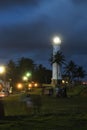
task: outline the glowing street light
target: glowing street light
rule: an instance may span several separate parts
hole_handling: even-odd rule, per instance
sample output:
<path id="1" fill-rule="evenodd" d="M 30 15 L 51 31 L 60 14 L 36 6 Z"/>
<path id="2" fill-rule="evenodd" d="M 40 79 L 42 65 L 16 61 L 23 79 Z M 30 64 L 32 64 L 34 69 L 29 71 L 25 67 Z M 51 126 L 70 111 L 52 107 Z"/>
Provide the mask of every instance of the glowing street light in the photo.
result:
<path id="1" fill-rule="evenodd" d="M 0 74 L 3 74 L 5 71 L 5 67 L 4 66 L 0 66 Z"/>
<path id="2" fill-rule="evenodd" d="M 5 66 L 1 65 L 3 66 L 0 66 L 0 75 L 3 75 L 2 79 L 3 79 L 2 81 L 4 88 L 6 84 L 5 77 L 5 73 L 6 69 L 5 71 Z"/>
<path id="3" fill-rule="evenodd" d="M 28 71 L 22 78 L 24 82 L 25 80 L 25 90 L 26 92 L 28 88 L 28 84 L 29 78 L 31 75 L 30 71 L 29 73 Z"/>
<path id="4" fill-rule="evenodd" d="M 22 79 L 25 81 L 29 81 L 28 80 L 31 75 L 32 74 L 28 72 L 25 74 L 25 77 L 24 75 Z"/>
<path id="5" fill-rule="evenodd" d="M 28 77 L 32 76 L 31 75 L 31 73 L 27 72 L 26 75 Z"/>
<path id="6" fill-rule="evenodd" d="M 24 86 L 20 83 L 18 83 L 17 86 L 18 89 L 22 89 L 23 87 Z"/>
<path id="7" fill-rule="evenodd" d="M 28 81 L 28 77 L 24 76 L 23 75 L 23 80 L 26 81 Z"/>

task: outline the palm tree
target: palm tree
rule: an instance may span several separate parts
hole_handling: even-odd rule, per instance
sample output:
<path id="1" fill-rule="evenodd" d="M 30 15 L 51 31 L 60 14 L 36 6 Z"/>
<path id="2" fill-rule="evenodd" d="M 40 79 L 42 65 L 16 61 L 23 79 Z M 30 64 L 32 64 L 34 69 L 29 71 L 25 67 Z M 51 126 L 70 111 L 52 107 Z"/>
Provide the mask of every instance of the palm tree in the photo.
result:
<path id="1" fill-rule="evenodd" d="M 72 82 L 75 76 L 76 71 L 77 69 L 77 65 L 71 60 L 64 68 L 64 72 L 67 77 L 69 77 L 69 81 Z"/>
<path id="2" fill-rule="evenodd" d="M 58 50 L 54 56 L 53 54 L 49 60 L 51 64 L 52 66 L 52 64 L 58 66 L 57 67 L 57 71 L 56 69 L 57 73 L 57 78 L 59 75 L 60 79 L 57 80 L 57 86 L 59 82 L 60 85 L 61 81 L 61 74 L 60 69 L 63 63 L 64 65 L 65 63 L 65 57 L 62 52 L 59 51 Z M 55 63 L 56 64 L 54 64 L 54 63 Z"/>
<path id="3" fill-rule="evenodd" d="M 51 64 L 55 63 L 55 62 L 60 65 L 65 64 L 65 57 L 62 52 L 58 51 L 57 52 L 54 56 L 52 54 L 51 57 L 49 60 Z"/>
<path id="4" fill-rule="evenodd" d="M 80 78 L 84 78 L 86 75 L 86 71 L 82 69 L 84 68 L 82 66 L 78 66 L 77 68 L 75 77 L 79 78 L 78 79 L 79 82 L 80 80 Z"/>

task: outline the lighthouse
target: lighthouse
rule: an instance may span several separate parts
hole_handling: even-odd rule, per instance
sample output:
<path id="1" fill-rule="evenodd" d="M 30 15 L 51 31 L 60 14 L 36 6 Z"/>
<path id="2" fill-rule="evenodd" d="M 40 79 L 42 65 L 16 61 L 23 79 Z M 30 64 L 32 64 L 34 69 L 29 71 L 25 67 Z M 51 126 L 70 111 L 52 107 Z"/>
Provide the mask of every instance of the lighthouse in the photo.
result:
<path id="1" fill-rule="evenodd" d="M 57 62 L 53 62 L 52 67 L 52 86 L 56 87 L 54 86 L 58 85 L 58 81 L 61 81 L 62 77 L 61 72 L 61 67 Z M 54 57 L 59 50 L 60 52 L 60 48 L 61 40 L 60 38 L 56 36 L 57 37 L 54 37 L 52 41 L 53 45 L 53 59 Z"/>

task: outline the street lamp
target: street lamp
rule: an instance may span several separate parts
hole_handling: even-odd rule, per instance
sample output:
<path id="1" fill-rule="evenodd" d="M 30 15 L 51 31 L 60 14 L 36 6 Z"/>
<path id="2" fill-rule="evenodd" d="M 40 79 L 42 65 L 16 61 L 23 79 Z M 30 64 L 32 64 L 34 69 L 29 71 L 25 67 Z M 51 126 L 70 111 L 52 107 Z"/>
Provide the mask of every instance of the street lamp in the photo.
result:
<path id="1" fill-rule="evenodd" d="M 3 74 L 5 71 L 5 67 L 4 66 L 0 66 L 0 74 Z"/>
<path id="2" fill-rule="evenodd" d="M 31 75 L 30 71 L 29 73 L 28 71 L 26 74 L 26 77 L 30 77 Z"/>
<path id="3" fill-rule="evenodd" d="M 29 81 L 28 80 L 31 75 L 30 71 L 29 73 L 28 71 L 23 77 L 22 79 L 25 81 Z"/>
<path id="4" fill-rule="evenodd" d="M 23 76 L 23 79 L 24 81 L 28 81 L 28 77 L 27 76 Z"/>
<path id="5" fill-rule="evenodd" d="M 3 66 L 0 66 L 0 75 L 3 75 L 3 79 L 1 80 L 0 81 L 3 85 L 4 88 L 5 86 L 5 66 L 1 65 Z"/>
<path id="6" fill-rule="evenodd" d="M 56 62 L 55 61 L 52 65 L 52 85 L 55 86 L 57 85 L 59 79 L 60 81 L 62 79 L 61 74 L 61 69 L 60 65 Z M 60 37 L 56 36 L 55 36 L 52 41 L 53 45 L 53 59 L 54 57 L 59 50 L 60 52 L 60 47 L 61 41 Z"/>

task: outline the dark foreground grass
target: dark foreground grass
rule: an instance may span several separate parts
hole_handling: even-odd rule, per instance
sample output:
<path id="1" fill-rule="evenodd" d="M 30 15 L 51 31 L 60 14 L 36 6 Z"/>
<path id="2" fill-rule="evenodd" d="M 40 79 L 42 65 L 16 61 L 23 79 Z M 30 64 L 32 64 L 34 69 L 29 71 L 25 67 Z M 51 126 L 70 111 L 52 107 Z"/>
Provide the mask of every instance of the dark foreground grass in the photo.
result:
<path id="1" fill-rule="evenodd" d="M 51 96 L 41 96 L 42 106 L 39 114 L 37 111 L 34 115 L 33 110 L 34 112 L 33 107 L 31 111 L 27 111 L 26 108 L 25 104 L 22 102 L 20 102 L 20 97 L 19 95 L 17 96 L 12 96 L 5 99 L 4 100 L 5 113 L 5 117 L 4 117 L 0 119 L 0 129 L 3 130 L 40 130 L 87 130 L 87 96 L 80 95 L 67 98 L 56 98 L 55 96 L 49 97 Z M 32 95 L 32 97 L 34 96 L 36 95 Z"/>

